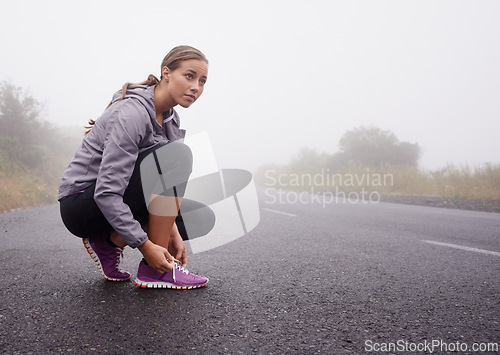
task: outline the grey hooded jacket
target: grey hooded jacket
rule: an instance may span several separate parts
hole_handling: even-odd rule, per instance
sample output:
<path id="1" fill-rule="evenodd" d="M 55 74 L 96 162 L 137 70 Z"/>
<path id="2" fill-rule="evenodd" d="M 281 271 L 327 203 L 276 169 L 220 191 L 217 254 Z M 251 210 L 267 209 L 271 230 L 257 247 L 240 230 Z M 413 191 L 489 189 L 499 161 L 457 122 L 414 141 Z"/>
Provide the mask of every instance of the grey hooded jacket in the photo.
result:
<path id="1" fill-rule="evenodd" d="M 134 219 L 129 207 L 123 202 L 123 195 L 129 183 L 138 155 L 148 149 L 168 143 L 164 130 L 156 120 L 156 113 L 154 103 L 154 86 L 133 85 L 128 88 L 125 98 L 121 100 L 121 90 L 113 95 L 113 103 L 101 116 L 96 122 L 90 133 L 85 136 L 74 157 L 65 171 L 62 178 L 59 189 L 59 200 L 73 193 L 83 190 L 96 181 L 96 187 L 94 197 L 96 203 L 110 224 L 122 237 L 129 246 L 134 248 L 144 243 L 148 238 L 138 221 Z M 164 113 L 164 117 L 173 116 L 167 123 L 166 130 L 171 140 L 179 139 L 184 137 L 185 131 L 179 128 L 180 120 L 173 108 L 170 112 Z"/>

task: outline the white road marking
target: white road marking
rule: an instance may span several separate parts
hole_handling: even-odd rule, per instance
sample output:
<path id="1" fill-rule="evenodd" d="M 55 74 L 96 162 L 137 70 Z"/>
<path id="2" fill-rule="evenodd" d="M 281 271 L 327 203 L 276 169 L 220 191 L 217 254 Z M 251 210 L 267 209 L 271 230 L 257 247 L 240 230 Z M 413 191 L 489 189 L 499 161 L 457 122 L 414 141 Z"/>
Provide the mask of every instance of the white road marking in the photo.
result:
<path id="1" fill-rule="evenodd" d="M 497 256 L 500 257 L 500 253 L 498 252 L 481 249 L 470 247 L 453 244 L 446 243 L 428 240 L 422 240 L 422 242 L 423 242 L 436 245 L 445 246 L 453 248 L 458 249 L 475 252 L 480 253 Z"/>
<path id="2" fill-rule="evenodd" d="M 292 217 L 296 217 L 297 215 L 285 212 L 284 212 L 277 210 L 266 208 L 262 208 L 260 209 L 265 210 L 271 212 L 280 214 Z"/>

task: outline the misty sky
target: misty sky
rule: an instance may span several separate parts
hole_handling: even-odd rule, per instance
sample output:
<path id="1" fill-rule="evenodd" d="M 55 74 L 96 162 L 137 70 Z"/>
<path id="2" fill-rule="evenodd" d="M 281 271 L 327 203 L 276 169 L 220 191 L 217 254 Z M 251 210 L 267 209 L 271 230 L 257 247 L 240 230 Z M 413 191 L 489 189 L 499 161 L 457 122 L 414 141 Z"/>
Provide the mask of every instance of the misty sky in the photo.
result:
<path id="1" fill-rule="evenodd" d="M 253 169 L 262 163 L 286 163 L 303 147 L 315 148 L 319 152 L 333 153 L 338 150 L 338 140 L 347 130 L 360 126 L 374 126 L 393 131 L 400 140 L 419 144 L 423 152 L 421 166 L 432 169 L 442 167 L 448 163 L 476 165 L 485 162 L 500 163 L 500 2 L 475 0 L 467 1 L 205 1 L 17 1 L 3 2 L 0 18 L 0 80 L 9 79 L 15 84 L 27 88 L 34 97 L 45 103 L 44 118 L 59 125 L 84 125 L 89 119 L 98 117 L 116 91 L 126 82 L 141 82 L 151 73 L 159 76 L 161 59 L 173 47 L 180 44 L 191 44 L 203 51 L 210 60 L 209 77 L 203 96 L 189 109 L 178 108 L 183 127 L 190 133 L 209 132 L 220 167 Z"/>

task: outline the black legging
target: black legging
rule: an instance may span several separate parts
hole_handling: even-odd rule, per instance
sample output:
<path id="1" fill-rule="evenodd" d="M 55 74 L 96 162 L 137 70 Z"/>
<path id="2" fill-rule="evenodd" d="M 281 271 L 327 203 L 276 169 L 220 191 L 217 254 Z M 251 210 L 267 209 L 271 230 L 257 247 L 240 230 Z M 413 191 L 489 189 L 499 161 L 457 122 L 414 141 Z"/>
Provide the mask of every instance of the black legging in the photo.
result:
<path id="1" fill-rule="evenodd" d="M 60 208 L 62 220 L 69 231 L 80 238 L 98 236 L 110 233 L 113 229 L 95 202 L 94 197 L 96 182 L 94 181 L 85 191 L 72 194 L 60 201 Z M 176 220 L 176 225 L 184 241 L 205 235 L 212 229 L 215 223 L 215 215 L 209 207 L 199 202 L 183 198 Z M 154 160 L 150 160 L 156 162 L 162 159 L 162 155 L 156 156 L 155 151 L 161 147 L 155 147 L 139 155 L 128 186 L 123 196 L 124 203 L 128 205 L 134 217 L 141 225 L 146 226 L 149 222 L 149 214 L 144 196 L 140 165 L 143 160 L 151 154 L 155 154 Z M 178 183 L 172 189 L 168 189 L 161 194 L 182 197 L 187 183 Z M 181 213 L 188 213 L 196 218 L 191 218 L 187 229 Z M 150 182 L 144 182 L 148 186 L 155 185 Z M 186 181 L 189 176 L 184 176 L 181 180 Z M 187 158 L 186 164 L 193 164 Z M 182 148 L 190 149 L 182 144 Z M 151 178 L 144 174 L 143 178 Z M 150 174 L 154 177 L 159 174 Z"/>

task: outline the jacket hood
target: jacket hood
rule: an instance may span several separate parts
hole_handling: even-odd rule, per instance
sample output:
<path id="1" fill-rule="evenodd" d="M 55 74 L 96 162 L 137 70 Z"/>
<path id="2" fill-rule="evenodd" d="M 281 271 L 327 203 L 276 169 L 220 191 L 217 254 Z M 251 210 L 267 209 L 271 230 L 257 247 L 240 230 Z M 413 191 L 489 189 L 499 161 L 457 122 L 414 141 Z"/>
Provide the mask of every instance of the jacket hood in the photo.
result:
<path id="1" fill-rule="evenodd" d="M 152 122 L 156 122 L 156 112 L 154 102 L 154 90 L 155 86 L 139 85 L 130 85 L 127 89 L 126 93 L 124 98 L 134 98 L 140 101 L 141 103 L 146 109 L 149 115 L 152 120 Z M 113 96 L 112 102 L 114 103 L 121 100 L 122 94 L 122 90 L 116 92 Z"/>
<path id="2" fill-rule="evenodd" d="M 143 85 L 130 85 L 127 89 L 124 99 L 129 98 L 137 99 L 147 111 L 150 117 L 150 119 L 155 131 L 160 134 L 163 132 L 164 127 L 157 122 L 156 117 L 156 111 L 154 101 L 154 90 L 156 85 L 151 86 Z M 173 124 L 166 122 L 168 133 L 172 134 L 169 139 L 173 140 L 175 139 L 184 138 L 184 134 L 180 128 L 180 118 L 174 109 L 171 109 L 163 113 L 163 117 L 165 121 L 168 118 L 172 118 L 172 120 L 175 124 L 176 128 L 168 128 Z M 113 96 L 112 102 L 115 103 L 121 100 L 122 94 L 122 90 L 116 92 Z"/>

